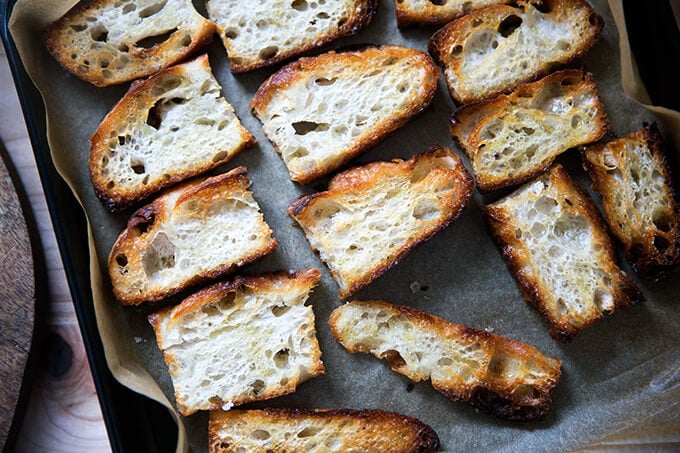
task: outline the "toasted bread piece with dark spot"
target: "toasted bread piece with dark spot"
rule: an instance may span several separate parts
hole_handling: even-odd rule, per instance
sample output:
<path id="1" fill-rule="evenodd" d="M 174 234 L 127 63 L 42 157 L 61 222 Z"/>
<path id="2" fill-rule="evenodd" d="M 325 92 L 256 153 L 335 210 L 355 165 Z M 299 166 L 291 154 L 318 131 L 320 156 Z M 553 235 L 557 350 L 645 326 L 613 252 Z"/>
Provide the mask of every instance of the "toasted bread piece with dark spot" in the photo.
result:
<path id="1" fill-rule="evenodd" d="M 197 13 L 190 0 L 94 0 L 79 4 L 50 26 L 45 37 L 47 48 L 54 58 L 68 71 L 77 77 L 100 87 L 118 84 L 153 74 L 162 69 L 182 60 L 210 42 L 216 29 L 214 24 Z"/>
<path id="2" fill-rule="evenodd" d="M 157 302 L 190 286 L 213 279 L 253 262 L 272 251 L 277 245 L 271 230 L 265 221 L 257 203 L 248 189 L 249 183 L 246 167 L 239 167 L 227 173 L 202 180 L 192 181 L 167 192 L 148 205 L 137 210 L 132 216 L 116 241 L 109 256 L 109 270 L 114 294 L 122 305 L 136 305 L 146 302 Z"/>
<path id="3" fill-rule="evenodd" d="M 315 48 L 320 47 L 342 37 L 349 36 L 357 33 L 371 22 L 376 12 L 378 4 L 378 0 L 301 0 L 254 2 L 245 2 L 241 0 L 208 0 L 207 7 L 210 18 L 215 21 L 229 58 L 231 73 L 240 73 L 276 64 Z"/>
<path id="4" fill-rule="evenodd" d="M 598 140 L 610 129 L 604 107 L 600 100 L 592 75 L 576 70 L 563 70 L 550 75 L 538 81 L 520 86 L 510 93 L 491 100 L 465 106 L 457 110 L 452 117 L 450 130 L 453 138 L 469 157 L 479 190 L 484 192 L 521 184 L 546 171 L 557 156 L 571 148 Z"/>
<path id="5" fill-rule="evenodd" d="M 304 304 L 311 291 L 318 283 L 321 273 L 316 268 L 303 271 L 287 272 L 246 277 L 236 277 L 233 281 L 215 284 L 189 297 L 177 306 L 164 308 L 148 317 L 154 329 L 159 347 L 162 351 L 172 379 L 178 408 L 182 415 L 187 416 L 199 410 L 228 409 L 248 402 L 264 400 L 294 392 L 299 384 L 308 379 L 325 373 L 315 329 L 313 308 Z"/>
<path id="6" fill-rule="evenodd" d="M 554 165 L 548 173 L 529 183 L 497 202 L 486 206 L 485 210 L 491 231 L 508 266 L 524 298 L 539 311 L 548 324 L 551 336 L 558 341 L 569 342 L 578 332 L 611 313 L 643 300 L 643 295 L 628 276 L 617 266 L 612 242 L 596 207 L 584 191 L 575 184 L 560 165 Z"/>
<path id="7" fill-rule="evenodd" d="M 310 452 L 334 452 L 365 451 L 407 453 L 424 453 L 437 451 L 439 447 L 439 439 L 436 433 L 427 425 L 414 418 L 380 410 L 318 409 L 308 409 L 273 408 L 261 410 L 249 410 L 211 411 L 209 425 L 209 452 L 215 453 L 275 451 L 281 453 Z"/>
<path id="8" fill-rule="evenodd" d="M 127 93 L 104 119 L 90 141 L 89 170 L 95 193 L 110 211 L 119 211 L 141 201 L 150 195 L 168 186 L 224 164 L 240 151 L 256 142 L 255 138 L 242 126 L 232 107 L 220 95 L 221 88 L 212 74 L 207 56 L 203 55 L 190 62 L 166 69 L 146 80 L 134 82 Z"/>
<path id="9" fill-rule="evenodd" d="M 383 301 L 353 301 L 334 310 L 329 321 L 334 337 L 351 353 L 362 352 L 387 360 L 393 370 L 416 382 L 430 379 L 434 388 L 454 401 L 463 401 L 483 411 L 509 420 L 531 420 L 545 416 L 551 406 L 551 394 L 561 375 L 561 360 L 545 355 L 531 346 L 487 332 L 452 323 L 413 308 L 393 305 Z"/>
<path id="10" fill-rule="evenodd" d="M 374 280 L 391 268 L 421 243 L 431 238 L 455 220 L 467 205 L 473 189 L 472 179 L 457 155 L 436 145 L 433 150 L 414 157 L 407 161 L 375 162 L 340 173 L 331 180 L 327 191 L 299 197 L 287 211 L 304 230 L 310 244 L 329 268 L 339 287 L 340 297 L 348 297 Z"/>
<path id="11" fill-rule="evenodd" d="M 612 232 L 624 245 L 627 258 L 633 267 L 645 277 L 652 280 L 661 280 L 680 266 L 680 209 L 674 189 L 661 135 L 654 124 L 618 140 L 586 147 L 582 151 L 584 166 L 593 181 L 593 189 L 601 193 L 604 210 L 608 224 Z"/>
<path id="12" fill-rule="evenodd" d="M 604 23 L 602 19 L 585 0 L 545 0 L 540 10 L 536 5 L 522 2 L 516 6 L 502 5 L 488 7 L 471 13 L 446 25 L 430 39 L 429 48 L 431 54 L 443 69 L 450 94 L 457 104 L 465 104 L 489 98 L 512 89 L 521 83 L 536 79 L 548 73 L 557 65 L 564 65 L 586 53 L 594 44 L 601 33 Z"/>
<path id="13" fill-rule="evenodd" d="M 251 103 L 254 115 L 262 122 L 265 133 L 283 159 L 293 180 L 305 184 L 334 171 L 372 147 L 420 113 L 430 104 L 436 91 L 439 71 L 427 54 L 416 50 L 393 46 L 380 46 L 356 51 L 332 52 L 309 58 L 303 58 L 286 66 L 273 75 L 260 87 Z"/>

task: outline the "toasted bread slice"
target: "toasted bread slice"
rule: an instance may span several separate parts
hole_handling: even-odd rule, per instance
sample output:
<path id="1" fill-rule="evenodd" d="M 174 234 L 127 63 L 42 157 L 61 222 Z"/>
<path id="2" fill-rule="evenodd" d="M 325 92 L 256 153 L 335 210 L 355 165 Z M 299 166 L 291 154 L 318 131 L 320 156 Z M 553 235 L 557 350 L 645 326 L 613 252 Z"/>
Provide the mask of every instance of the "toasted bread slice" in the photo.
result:
<path id="1" fill-rule="evenodd" d="M 196 12 L 190 0 L 93 0 L 76 6 L 60 19 L 51 25 L 46 34 L 46 45 L 53 57 L 68 71 L 79 78 L 101 87 L 117 84 L 150 75 L 182 60 L 211 41 L 216 26 Z"/>
<path id="2" fill-rule="evenodd" d="M 331 180 L 327 191 L 300 197 L 291 206 L 288 212 L 303 229 L 311 246 L 327 265 L 338 284 L 340 297 L 348 297 L 374 280 L 396 264 L 419 244 L 431 238 L 457 218 L 469 201 L 473 187 L 472 179 L 458 156 L 447 150 L 435 146 L 433 150 L 414 157 L 407 161 L 375 162 L 340 173 Z"/>
<path id="3" fill-rule="evenodd" d="M 612 242 L 594 203 L 572 180 L 560 165 L 554 165 L 548 173 L 495 203 L 488 205 L 485 209 L 491 231 L 508 266 L 524 298 L 539 311 L 548 324 L 551 336 L 558 341 L 569 342 L 582 329 L 601 319 L 608 314 L 643 300 L 642 294 L 628 276 L 617 266 Z"/>
<path id="4" fill-rule="evenodd" d="M 305 184 L 335 170 L 370 148 L 424 110 L 432 102 L 440 72 L 426 53 L 392 45 L 338 53 L 331 52 L 310 58 L 303 58 L 286 66 L 272 76 L 260 87 L 251 103 L 253 112 L 262 122 L 265 133 L 288 167 L 292 180 Z"/>
<path id="5" fill-rule="evenodd" d="M 149 317 L 172 378 L 178 409 L 185 416 L 200 410 L 227 409 L 247 402 L 264 400 L 294 392 L 298 384 L 308 379 L 325 373 L 315 330 L 313 309 L 303 304 L 320 279 L 320 273 L 316 268 L 303 271 L 248 277 L 237 277 L 233 282 L 219 283 L 202 290 L 186 299 L 179 306 L 163 308 Z"/>
<path id="6" fill-rule="evenodd" d="M 245 2 L 241 0 L 207 0 L 207 8 L 211 19 L 216 23 L 228 55 L 232 73 L 240 73 L 275 64 L 345 36 L 353 35 L 369 24 L 376 12 L 378 0 L 338 0 L 330 1 L 304 0 Z"/>
<path id="7" fill-rule="evenodd" d="M 95 193 L 110 211 L 119 211 L 168 186 L 216 167 L 226 162 L 243 149 L 255 143 L 255 139 L 241 124 L 232 107 L 220 95 L 220 87 L 212 74 L 207 56 L 203 55 L 193 61 L 166 69 L 146 80 L 135 82 L 127 93 L 104 119 L 91 139 L 89 169 Z"/>
<path id="8" fill-rule="evenodd" d="M 115 243 L 109 257 L 109 271 L 115 296 L 122 305 L 136 305 L 146 302 L 156 302 L 192 285 L 216 278 L 255 261 L 273 250 L 276 246 L 276 241 L 248 187 L 250 183 L 245 167 L 239 167 L 225 174 L 184 184 L 168 192 L 134 213 Z"/>
<path id="9" fill-rule="evenodd" d="M 557 64 L 565 64 L 584 54 L 593 46 L 602 30 L 604 21 L 585 0 L 544 0 L 541 9 L 529 3 L 520 3 L 516 6 L 503 5 L 493 6 L 473 12 L 448 24 L 436 33 L 429 42 L 430 53 L 442 67 L 450 93 L 457 104 L 464 104 L 485 99 L 510 90 L 519 84 L 545 75 Z"/>
<path id="10" fill-rule="evenodd" d="M 634 268 L 647 278 L 654 280 L 661 279 L 680 266 L 680 210 L 672 184 L 671 176 L 660 134 L 656 126 L 652 125 L 618 140 L 585 148 L 582 153 L 585 168 L 593 180 L 593 188 L 601 193 L 606 218 L 611 231 L 624 245 L 627 258 Z"/>
<path id="11" fill-rule="evenodd" d="M 439 439 L 436 433 L 427 425 L 414 418 L 383 410 L 313 409 L 266 409 L 252 410 L 211 411 L 209 425 L 209 449 L 210 453 L 249 452 L 260 452 L 273 451 L 283 453 L 306 452 L 369 452 L 420 453 L 437 451 L 439 447 Z"/>
<path id="12" fill-rule="evenodd" d="M 544 417 L 551 404 L 551 394 L 561 375 L 559 359 L 549 357 L 531 346 L 503 337 L 449 322 L 424 312 L 408 307 L 393 305 L 383 301 L 353 301 L 334 310 L 329 321 L 334 336 L 350 353 L 365 352 L 387 361 L 392 369 L 416 382 L 430 379 L 434 388 L 454 401 L 463 401 L 483 411 L 509 420 L 529 420 Z"/>
<path id="13" fill-rule="evenodd" d="M 520 184 L 546 171 L 558 155 L 571 148 L 598 140 L 610 129 L 604 108 L 600 101 L 592 75 L 576 70 L 565 70 L 550 75 L 538 81 L 520 86 L 508 95 L 502 95 L 497 98 L 458 109 L 452 117 L 450 130 L 453 138 L 469 157 L 479 190 L 483 192 Z"/>
<path id="14" fill-rule="evenodd" d="M 419 25 L 442 25 L 447 23 L 473 11 L 493 5 L 513 3 L 516 0 L 394 0 L 396 10 L 397 22 L 399 27 L 407 27 Z"/>

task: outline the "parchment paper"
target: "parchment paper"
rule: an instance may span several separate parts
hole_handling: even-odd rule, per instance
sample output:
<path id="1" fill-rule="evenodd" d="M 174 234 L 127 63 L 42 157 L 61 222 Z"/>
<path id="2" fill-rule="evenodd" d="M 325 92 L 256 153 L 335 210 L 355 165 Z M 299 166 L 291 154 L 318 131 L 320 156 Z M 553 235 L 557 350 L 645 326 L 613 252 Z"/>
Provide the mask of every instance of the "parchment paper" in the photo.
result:
<path id="1" fill-rule="evenodd" d="M 275 252 L 244 272 L 317 267 L 323 270 L 322 282 L 310 299 L 316 315 L 316 326 L 328 375 L 303 383 L 295 394 L 248 406 L 380 408 L 418 417 L 436 430 L 446 451 L 573 450 L 632 428 L 650 426 L 680 426 L 680 279 L 678 274 L 657 285 L 640 280 L 619 256 L 623 268 L 632 275 L 647 298 L 647 302 L 615 314 L 581 333 L 571 345 L 561 345 L 551 339 L 539 314 L 524 303 L 485 226 L 479 206 L 495 197 L 476 194 L 471 204 L 454 224 L 406 258 L 402 263 L 356 295 L 355 299 L 382 299 L 419 308 L 460 324 L 481 328 L 531 344 L 563 361 L 563 376 L 554 393 L 553 407 L 545 420 L 522 424 L 506 422 L 445 398 L 424 381 L 409 389 L 409 381 L 369 355 L 350 355 L 333 340 L 327 324 L 330 311 L 343 302 L 337 297 L 337 286 L 286 213 L 286 208 L 298 195 L 324 189 L 326 180 L 307 188 L 292 183 L 285 168 L 247 107 L 251 97 L 273 68 L 234 77 L 229 72 L 225 52 L 218 38 L 206 49 L 225 96 L 260 143 L 237 156 L 221 170 L 247 165 L 254 194 L 280 245 Z M 11 19 L 11 30 L 24 65 L 43 96 L 46 105 L 49 142 L 55 165 L 79 199 L 89 219 L 89 236 L 81 246 L 90 248 L 91 281 L 98 324 L 110 370 L 121 383 L 168 406 L 181 427 L 178 451 L 207 449 L 207 413 L 182 418 L 175 414 L 171 381 L 145 316 L 150 309 L 122 309 L 113 298 L 105 269 L 108 252 L 128 215 L 110 215 L 94 196 L 87 172 L 88 140 L 103 117 L 127 89 L 127 85 L 102 89 L 76 79 L 62 70 L 46 51 L 40 38 L 47 25 L 67 11 L 75 0 L 19 0 Z M 616 22 L 605 0 L 591 1 L 605 20 L 605 30 L 597 45 L 578 64 L 593 72 L 615 133 L 621 137 L 656 119 L 650 112 L 624 94 L 622 84 L 640 103 L 650 103 L 637 75 L 624 35 L 620 60 L 618 26 L 623 24 L 620 1 L 610 0 L 618 17 Z M 432 107 L 354 163 L 408 157 L 435 143 L 454 148 L 446 121 L 455 108 L 442 81 Z M 373 23 L 358 35 L 335 43 L 332 48 L 361 43 L 392 43 L 425 50 L 432 28 L 398 31 L 392 1 L 383 0 Z M 666 134 L 680 150 L 680 113 L 654 108 Z M 591 188 L 575 150 L 558 159 L 583 187 Z M 411 284 L 416 281 L 427 288 L 411 291 Z M 205 14 L 202 3 L 196 7 Z"/>

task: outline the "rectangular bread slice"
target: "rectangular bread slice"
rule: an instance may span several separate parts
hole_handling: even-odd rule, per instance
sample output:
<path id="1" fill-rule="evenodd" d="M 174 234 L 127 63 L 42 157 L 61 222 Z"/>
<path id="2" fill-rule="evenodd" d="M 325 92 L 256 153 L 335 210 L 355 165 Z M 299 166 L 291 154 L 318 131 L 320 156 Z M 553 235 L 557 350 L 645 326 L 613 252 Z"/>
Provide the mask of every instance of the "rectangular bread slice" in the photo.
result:
<path id="1" fill-rule="evenodd" d="M 494 5 L 512 3 L 517 0 L 394 0 L 396 11 L 397 21 L 399 28 L 420 25 L 432 26 L 445 24 L 475 10 Z"/>
<path id="2" fill-rule="evenodd" d="M 312 248 L 327 265 L 339 286 L 340 297 L 348 297 L 374 280 L 395 265 L 418 245 L 432 237 L 456 219 L 467 205 L 473 189 L 472 179 L 458 156 L 447 150 L 436 147 L 431 151 L 416 156 L 407 161 L 375 162 L 340 173 L 331 180 L 327 191 L 300 197 L 291 206 L 288 212 L 303 229 Z"/>
<path id="3" fill-rule="evenodd" d="M 79 4 L 50 26 L 45 37 L 47 48 L 54 58 L 68 71 L 79 78 L 101 87 L 117 84 L 147 76 L 184 59 L 211 41 L 216 25 L 201 16 L 194 8 L 190 0 L 94 0 Z"/>
<path id="4" fill-rule="evenodd" d="M 486 99 L 510 90 L 521 83 L 544 76 L 557 64 L 563 65 L 586 53 L 595 43 L 603 27 L 603 20 L 585 0 L 545 0 L 540 6 L 521 2 L 517 6 L 501 5 L 488 7 L 471 13 L 446 25 L 430 39 L 429 48 L 431 54 L 443 69 L 450 94 L 458 105 Z"/>
<path id="5" fill-rule="evenodd" d="M 414 418 L 380 410 L 318 409 L 305 409 L 273 409 L 254 410 L 211 411 L 209 425 L 209 451 L 213 453 L 260 452 L 270 451 L 283 452 L 385 452 L 418 453 L 433 452 L 439 450 L 439 439 L 436 433 L 427 425 Z"/>
<path id="6" fill-rule="evenodd" d="M 148 318 L 154 329 L 159 347 L 162 351 L 172 379 L 179 413 L 186 416 L 200 410 L 228 409 L 248 402 L 264 400 L 294 392 L 298 384 L 308 379 L 325 373 L 316 336 L 314 314 L 311 306 L 306 306 L 305 301 L 321 277 L 317 268 L 304 271 L 235 278 L 233 282 L 218 283 L 187 298 L 179 306 L 163 308 Z"/>
<path id="7" fill-rule="evenodd" d="M 546 171 L 558 155 L 571 148 L 598 140 L 610 129 L 607 116 L 596 89 L 592 74 L 586 74 L 578 70 L 566 70 L 554 73 L 538 81 L 519 86 L 512 92 L 484 102 L 465 106 L 457 110 L 452 117 L 450 129 L 452 136 L 460 148 L 468 155 L 479 190 L 483 192 L 521 184 Z"/>
<path id="8" fill-rule="evenodd" d="M 255 139 L 241 124 L 232 107 L 220 94 L 220 86 L 212 74 L 207 54 L 190 62 L 168 68 L 145 80 L 133 83 L 130 89 L 106 116 L 90 140 L 89 170 L 95 193 L 110 211 L 119 211 L 168 186 L 216 167 L 226 162 L 243 149 L 255 143 Z"/>
<path id="9" fill-rule="evenodd" d="M 655 281 L 663 278 L 680 266 L 680 209 L 673 186 L 661 135 L 654 124 L 625 137 L 608 143 L 589 146 L 582 151 L 584 166 L 593 181 L 593 189 L 601 193 L 603 206 L 608 224 L 612 232 L 624 245 L 627 258 L 633 267 L 645 277 Z"/>
<path id="10" fill-rule="evenodd" d="M 373 146 L 421 112 L 430 104 L 437 87 L 439 71 L 427 54 L 416 50 L 393 46 L 381 46 L 357 51 L 331 52 L 314 57 L 301 59 L 286 66 L 270 77 L 258 90 L 251 104 L 254 115 L 262 122 L 264 131 L 286 164 L 292 180 L 306 184 L 337 169 Z"/>
<path id="11" fill-rule="evenodd" d="M 184 184 L 166 193 L 135 212 L 116 241 L 109 256 L 109 272 L 115 296 L 122 305 L 132 305 L 159 301 L 188 287 L 215 278 L 251 263 L 272 251 L 277 245 L 271 230 L 265 221 L 257 203 L 248 189 L 250 183 L 245 167 L 239 167 L 225 174 Z"/>
<path id="12" fill-rule="evenodd" d="M 294 0 L 280 1 L 207 0 L 208 15 L 216 24 L 227 52 L 232 73 L 240 73 L 275 64 L 343 37 L 353 35 L 370 23 L 377 9 L 378 0 Z"/>
<path id="13" fill-rule="evenodd" d="M 509 420 L 531 420 L 545 416 L 551 405 L 551 394 L 561 375 L 559 359 L 553 358 L 526 344 L 503 337 L 449 322 L 427 313 L 408 307 L 393 305 L 383 301 L 353 301 L 334 310 L 329 321 L 334 336 L 350 353 L 363 352 L 387 360 L 392 369 L 416 382 L 430 379 L 434 388 L 452 400 L 465 402 L 483 411 Z"/>
<path id="14" fill-rule="evenodd" d="M 520 188 L 508 196 L 485 207 L 488 223 L 502 255 L 524 298 L 539 311 L 549 325 L 550 336 L 559 341 L 568 343 L 582 329 L 601 319 L 606 315 L 643 300 L 642 294 L 628 276 L 617 266 L 612 242 L 596 207 L 590 198 L 572 180 L 560 165 L 554 165 L 548 173 Z"/>

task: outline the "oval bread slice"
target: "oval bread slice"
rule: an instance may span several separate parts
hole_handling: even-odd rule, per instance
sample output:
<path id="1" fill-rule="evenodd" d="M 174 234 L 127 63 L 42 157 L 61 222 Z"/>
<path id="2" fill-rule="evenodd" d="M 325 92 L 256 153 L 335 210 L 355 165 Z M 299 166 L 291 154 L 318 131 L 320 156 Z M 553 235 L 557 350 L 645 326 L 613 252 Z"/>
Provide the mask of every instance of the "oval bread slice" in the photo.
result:
<path id="1" fill-rule="evenodd" d="M 178 408 L 181 414 L 187 416 L 199 410 L 228 409 L 248 402 L 264 400 L 294 392 L 298 384 L 308 379 L 325 373 L 315 329 L 313 307 L 304 305 L 312 289 L 318 284 L 320 273 L 316 268 L 300 271 L 234 278 L 233 282 L 217 283 L 185 299 L 179 306 L 163 308 L 149 317 L 172 378 Z"/>
<path id="2" fill-rule="evenodd" d="M 117 84 L 147 76 L 182 60 L 210 42 L 216 29 L 216 25 L 201 16 L 194 8 L 190 0 L 95 0 L 77 5 L 49 27 L 45 37 L 48 50 L 63 67 L 77 77 L 100 87 Z"/>
<path id="3" fill-rule="evenodd" d="M 217 176 L 184 184 L 168 192 L 134 213 L 116 241 L 109 256 L 109 270 L 114 294 L 122 305 L 136 305 L 146 302 L 156 302 L 195 284 L 216 278 L 255 261 L 273 250 L 276 246 L 276 241 L 248 187 L 249 183 L 246 167 L 238 167 L 230 172 Z"/>
<path id="4" fill-rule="evenodd" d="M 383 301 L 352 301 L 333 310 L 329 322 L 334 336 L 350 353 L 363 352 L 387 360 L 392 369 L 416 382 L 430 379 L 434 388 L 454 401 L 463 401 L 483 411 L 511 420 L 530 420 L 545 416 L 551 404 L 551 394 L 560 377 L 561 360 L 547 356 L 531 346 L 503 337 L 449 322 L 424 312 L 412 308 L 390 304 Z"/>
<path id="5" fill-rule="evenodd" d="M 286 66 L 270 77 L 258 90 L 251 104 L 254 115 L 262 122 L 264 131 L 287 166 L 292 180 L 306 184 L 341 167 L 379 142 L 425 109 L 433 99 L 440 72 L 427 54 L 416 50 L 394 46 L 380 46 L 357 51 L 331 52 L 314 57 L 300 59 Z"/>
<path id="6" fill-rule="evenodd" d="M 212 74 L 207 55 L 203 55 L 190 62 L 168 68 L 145 80 L 133 83 L 130 89 L 106 116 L 90 140 L 89 170 L 95 193 L 110 211 L 119 211 L 168 186 L 224 164 L 240 151 L 256 142 L 255 138 L 242 126 L 232 107 L 220 94 L 220 86 Z"/>
<path id="7" fill-rule="evenodd" d="M 472 179 L 457 155 L 434 145 L 432 150 L 414 157 L 407 161 L 375 162 L 340 173 L 331 180 L 327 191 L 300 197 L 291 206 L 288 212 L 303 229 L 312 248 L 328 266 L 340 289 L 340 297 L 347 297 L 370 283 L 395 265 L 418 245 L 432 237 L 456 219 L 467 205 L 473 189 Z"/>
<path id="8" fill-rule="evenodd" d="M 584 54 L 593 46 L 602 30 L 604 21 L 585 0 L 544 0 L 541 7 L 523 1 L 516 6 L 502 5 L 488 7 L 471 13 L 446 25 L 430 39 L 429 48 L 431 54 L 443 69 L 450 94 L 457 104 L 465 104 L 485 99 L 510 90 L 519 84 L 545 75 L 557 64 L 563 65 Z"/>
<path id="9" fill-rule="evenodd" d="M 380 410 L 316 409 L 271 408 L 262 410 L 211 411 L 209 425 L 209 452 L 214 453 L 258 452 L 274 451 L 282 453 L 361 452 L 423 453 L 436 451 L 439 447 L 439 439 L 435 432 L 427 425 L 414 418 Z"/>

